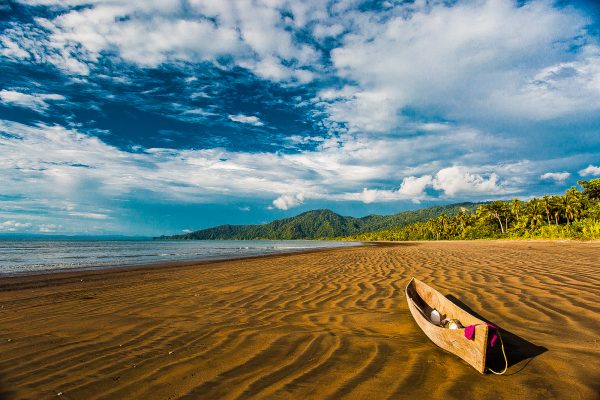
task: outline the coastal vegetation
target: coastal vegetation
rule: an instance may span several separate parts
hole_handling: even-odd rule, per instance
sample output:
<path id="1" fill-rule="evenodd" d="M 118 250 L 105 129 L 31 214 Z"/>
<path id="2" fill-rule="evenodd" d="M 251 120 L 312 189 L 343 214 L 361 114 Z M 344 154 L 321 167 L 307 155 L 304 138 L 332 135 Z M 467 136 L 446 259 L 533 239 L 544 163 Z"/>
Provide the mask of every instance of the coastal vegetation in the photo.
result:
<path id="1" fill-rule="evenodd" d="M 345 237 L 344 239 L 369 241 L 386 240 L 396 241 L 415 240 L 496 239 L 500 238 L 519 239 L 581 239 L 585 240 L 600 239 L 600 178 L 587 181 L 579 181 L 582 191 L 573 186 L 562 195 L 545 196 L 524 201 L 517 199 L 506 201 L 495 201 L 482 204 L 472 213 L 461 211 L 453 216 L 443 213 L 426 221 L 413 223 L 403 227 L 369 232 Z"/>
<path id="2" fill-rule="evenodd" d="M 264 239 L 282 240 L 334 238 L 371 232 L 396 229 L 418 222 L 423 222 L 441 215 L 453 216 L 461 212 L 474 212 L 480 203 L 462 203 L 456 204 L 430 207 L 417 210 L 406 211 L 392 215 L 371 215 L 360 218 L 342 216 L 326 209 L 309 211 L 293 217 L 273 221 L 269 223 L 256 225 L 224 225 L 175 236 L 163 236 L 158 239 L 191 240 L 241 240 Z"/>
<path id="3" fill-rule="evenodd" d="M 296 216 L 257 225 L 226 225 L 200 230 L 182 235 L 163 236 L 159 239 L 190 240 L 240 240 L 263 239 L 283 240 L 304 239 L 333 239 L 365 241 L 445 240 L 494 239 L 600 239 L 600 178 L 579 182 L 582 190 L 572 186 L 562 195 L 548 195 L 523 201 L 519 199 L 481 203 L 463 203 L 431 207 L 389 215 L 371 215 L 361 218 L 342 216 L 326 209 L 309 211 Z"/>

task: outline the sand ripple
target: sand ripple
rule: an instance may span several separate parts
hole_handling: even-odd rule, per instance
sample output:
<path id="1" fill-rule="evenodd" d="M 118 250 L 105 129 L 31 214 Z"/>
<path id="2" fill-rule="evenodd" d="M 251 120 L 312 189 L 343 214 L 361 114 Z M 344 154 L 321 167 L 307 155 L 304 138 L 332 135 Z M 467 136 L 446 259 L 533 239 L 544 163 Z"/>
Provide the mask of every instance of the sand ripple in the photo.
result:
<path id="1" fill-rule="evenodd" d="M 0 280 L 0 399 L 60 398 L 73 399 L 110 399 L 133 398 L 155 399 L 338 398 L 366 399 L 461 398 L 599 398 L 600 356 L 600 306 L 600 243 L 542 242 L 483 242 L 408 243 L 395 246 L 354 248 L 181 267 L 70 274 Z M 416 276 L 502 328 L 511 364 L 507 376 L 481 375 L 454 356 L 441 351 L 424 336 L 408 312 L 403 290 L 411 276 Z"/>

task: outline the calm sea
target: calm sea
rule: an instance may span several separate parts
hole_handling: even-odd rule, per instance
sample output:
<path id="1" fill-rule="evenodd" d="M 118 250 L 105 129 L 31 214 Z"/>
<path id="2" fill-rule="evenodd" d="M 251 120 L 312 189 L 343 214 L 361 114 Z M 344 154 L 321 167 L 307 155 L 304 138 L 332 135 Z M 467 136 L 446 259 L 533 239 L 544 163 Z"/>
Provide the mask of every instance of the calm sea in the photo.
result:
<path id="1" fill-rule="evenodd" d="M 325 241 L 269 241 L 265 240 L 247 241 L 171 241 L 149 240 L 27 240 L 12 240 L 0 239 L 0 276 L 17 274 L 27 272 L 47 272 L 79 269 L 93 269 L 164 262 L 215 259 L 226 259 L 288 252 L 311 249 L 341 247 L 357 245 L 358 243 Z"/>

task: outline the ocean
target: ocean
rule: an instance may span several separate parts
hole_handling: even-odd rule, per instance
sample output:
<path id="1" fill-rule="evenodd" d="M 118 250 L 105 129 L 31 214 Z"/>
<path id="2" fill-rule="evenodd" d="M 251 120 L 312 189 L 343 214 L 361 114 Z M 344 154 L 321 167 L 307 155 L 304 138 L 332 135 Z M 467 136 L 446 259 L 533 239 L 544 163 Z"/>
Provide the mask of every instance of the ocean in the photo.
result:
<path id="1" fill-rule="evenodd" d="M 62 240 L 20 239 L 14 240 L 0 239 L 0 276 L 28 273 L 107 268 L 175 261 L 183 261 L 227 259 L 289 252 L 312 249 L 354 246 L 358 243 L 327 241 L 284 241 L 256 240 L 240 241 L 234 240 L 212 241 L 133 240 Z"/>

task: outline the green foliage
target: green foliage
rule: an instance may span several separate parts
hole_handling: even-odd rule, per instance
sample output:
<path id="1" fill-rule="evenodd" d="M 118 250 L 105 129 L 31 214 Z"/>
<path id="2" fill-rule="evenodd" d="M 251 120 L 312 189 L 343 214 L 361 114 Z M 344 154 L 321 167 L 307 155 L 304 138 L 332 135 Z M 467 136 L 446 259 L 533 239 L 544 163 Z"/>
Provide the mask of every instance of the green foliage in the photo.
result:
<path id="1" fill-rule="evenodd" d="M 337 214 L 329 210 L 317 210 L 309 211 L 294 217 L 273 221 L 269 223 L 260 225 L 225 225 L 193 232 L 184 235 L 164 236 L 160 239 L 220 240 L 235 239 L 240 240 L 263 239 L 280 239 L 278 240 L 332 238 L 388 229 L 397 229 L 410 224 L 430 219 L 442 214 L 455 215 L 459 213 L 472 212 L 477 208 L 478 204 L 470 203 L 462 203 L 444 206 L 437 206 L 385 216 L 379 215 L 370 215 L 362 218 L 346 217 Z"/>
<path id="2" fill-rule="evenodd" d="M 389 216 L 373 215 L 361 218 L 345 217 L 328 210 L 314 210 L 289 218 L 278 220 L 262 225 L 225 225 L 181 235 L 160 238 L 167 239 L 200 239 L 204 240 L 219 239 L 308 239 L 339 238 L 345 240 L 374 241 L 439 240 L 516 238 L 565 239 L 600 239 L 600 178 L 579 182 L 584 189 L 583 193 L 574 187 L 567 190 L 563 196 L 545 196 L 528 200 L 496 201 L 482 204 L 466 203 L 433 207 L 412 211 L 408 211 Z"/>
<path id="3" fill-rule="evenodd" d="M 453 216 L 441 214 L 426 221 L 412 224 L 399 228 L 363 233 L 344 238 L 344 239 L 369 241 L 378 240 L 444 240 L 510 238 L 539 239 L 580 239 L 585 240 L 600 239 L 600 178 L 589 181 L 578 181 L 585 191 L 581 192 L 574 187 L 567 190 L 563 196 L 545 196 L 541 199 L 535 198 L 525 202 L 518 199 L 510 201 L 496 201 L 480 205 L 472 215 L 461 211 Z"/>
<path id="4" fill-rule="evenodd" d="M 578 184 L 584 188 L 583 192 L 582 194 L 590 199 L 595 200 L 600 200 L 600 179 L 593 179 L 589 181 L 578 181 Z"/>

